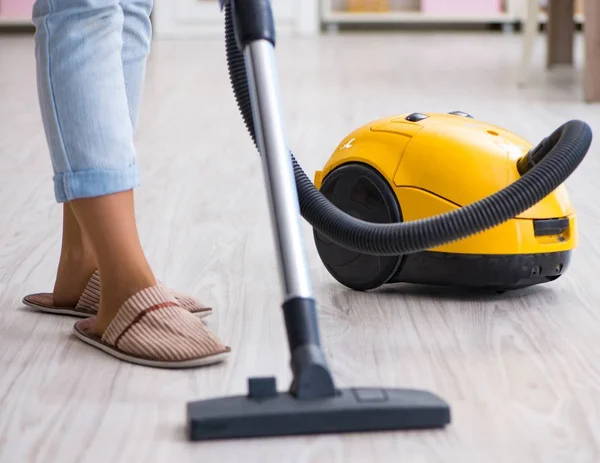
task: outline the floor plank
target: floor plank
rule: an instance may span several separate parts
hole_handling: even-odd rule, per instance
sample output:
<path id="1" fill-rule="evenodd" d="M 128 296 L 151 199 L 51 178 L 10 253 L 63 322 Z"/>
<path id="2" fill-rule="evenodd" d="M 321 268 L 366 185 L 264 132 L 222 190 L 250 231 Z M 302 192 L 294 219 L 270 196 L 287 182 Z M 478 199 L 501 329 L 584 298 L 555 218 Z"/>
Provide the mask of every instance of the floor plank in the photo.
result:
<path id="1" fill-rule="evenodd" d="M 303 224 L 326 353 L 339 386 L 372 385 L 425 388 L 436 392 L 453 404 L 453 424 L 446 431 L 312 437 L 190 444 L 183 434 L 185 403 L 189 400 L 244 392 L 248 375 L 275 375 L 283 389 L 290 381 L 277 274 L 260 163 L 238 114 L 227 77 L 221 41 L 155 43 L 150 61 L 137 145 L 144 183 L 137 193 L 137 210 L 144 246 L 157 275 L 169 285 L 199 296 L 217 309 L 208 322 L 233 349 L 232 359 L 223 365 L 196 371 L 164 372 L 123 364 L 79 343 L 69 335 L 74 320 L 31 313 L 19 304 L 24 293 L 51 289 L 60 243 L 60 210 L 53 200 L 50 165 L 37 104 L 32 42 L 29 37 L 0 36 L 0 210 L 3 215 L 0 240 L 0 462 L 138 462 L 180 461 L 332 463 L 371 461 L 529 463 L 594 463 L 600 460 L 600 368 L 595 359 L 600 349 L 597 275 L 600 270 L 598 179 L 600 168 L 597 143 L 567 185 L 580 217 L 580 245 L 568 274 L 551 285 L 493 297 L 400 285 L 368 294 L 350 292 L 331 280 L 318 259 L 307 224 Z M 585 119 L 598 132 L 600 121 L 599 107 L 580 103 L 581 69 L 545 71 L 543 50 L 535 56 L 533 84 L 524 90 L 513 85 L 520 54 L 519 36 L 478 34 L 399 34 L 329 35 L 318 40 L 280 41 L 278 60 L 290 143 L 305 170 L 312 176 L 346 133 L 374 118 L 394 113 L 464 110 L 537 142 L 569 118 Z M 576 60 L 582 53 L 581 40 L 576 41 Z"/>

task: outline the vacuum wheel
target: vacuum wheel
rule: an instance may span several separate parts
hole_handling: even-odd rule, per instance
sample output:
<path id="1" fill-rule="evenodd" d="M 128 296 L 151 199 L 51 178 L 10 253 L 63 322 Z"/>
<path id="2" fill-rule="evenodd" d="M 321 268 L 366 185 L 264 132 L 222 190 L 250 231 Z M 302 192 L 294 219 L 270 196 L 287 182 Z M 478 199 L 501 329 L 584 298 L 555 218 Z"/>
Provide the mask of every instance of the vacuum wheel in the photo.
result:
<path id="1" fill-rule="evenodd" d="M 329 201 L 348 214 L 365 221 L 376 223 L 389 223 L 402 221 L 401 211 L 394 193 L 386 180 L 375 169 L 363 164 L 352 163 L 338 167 L 325 177 L 320 190 Z M 377 256 L 367 255 L 342 247 L 314 230 L 314 238 L 317 250 L 322 261 L 329 272 L 336 280 L 350 289 L 364 291 L 376 288 L 384 284 L 394 276 L 402 262 L 402 256 Z"/>

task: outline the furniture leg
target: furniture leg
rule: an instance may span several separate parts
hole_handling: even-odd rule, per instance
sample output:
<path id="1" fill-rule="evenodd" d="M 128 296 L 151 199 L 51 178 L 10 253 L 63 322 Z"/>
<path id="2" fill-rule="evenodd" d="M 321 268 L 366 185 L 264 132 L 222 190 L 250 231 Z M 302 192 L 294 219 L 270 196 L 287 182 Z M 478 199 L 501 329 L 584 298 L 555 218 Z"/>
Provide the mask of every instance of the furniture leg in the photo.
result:
<path id="1" fill-rule="evenodd" d="M 539 7 L 538 0 L 527 0 L 527 9 L 525 21 L 525 27 L 523 35 L 523 52 L 518 84 L 523 85 L 527 82 L 534 46 L 535 40 L 538 30 L 538 21 Z"/>
<path id="2" fill-rule="evenodd" d="M 574 0 L 550 0 L 548 6 L 548 20 L 547 24 L 548 28 L 547 37 L 548 42 L 547 51 L 547 67 L 550 68 L 555 65 L 560 64 L 573 64 L 574 34 L 574 23 L 573 19 L 574 11 Z M 594 3 L 596 0 L 592 0 L 587 3 Z"/>
<path id="3" fill-rule="evenodd" d="M 585 60 L 584 83 L 584 97 L 587 102 L 600 102 L 600 3 L 596 0 L 585 0 L 584 6 L 585 22 L 584 26 L 585 34 Z"/>

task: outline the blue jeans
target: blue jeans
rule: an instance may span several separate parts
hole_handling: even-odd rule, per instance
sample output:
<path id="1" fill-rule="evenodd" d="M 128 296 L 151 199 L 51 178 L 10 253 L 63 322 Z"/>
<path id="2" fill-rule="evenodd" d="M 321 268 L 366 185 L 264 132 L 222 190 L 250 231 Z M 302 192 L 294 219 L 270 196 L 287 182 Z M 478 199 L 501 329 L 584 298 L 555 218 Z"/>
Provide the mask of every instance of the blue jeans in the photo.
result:
<path id="1" fill-rule="evenodd" d="M 129 190 L 138 186 L 140 181 L 134 141 L 152 32 L 150 20 L 153 0 L 36 0 L 33 9 L 33 21 L 36 28 L 35 39 L 35 52 L 37 67 L 37 83 L 41 113 L 52 162 L 55 198 L 60 203 L 82 198 L 95 197 Z"/>

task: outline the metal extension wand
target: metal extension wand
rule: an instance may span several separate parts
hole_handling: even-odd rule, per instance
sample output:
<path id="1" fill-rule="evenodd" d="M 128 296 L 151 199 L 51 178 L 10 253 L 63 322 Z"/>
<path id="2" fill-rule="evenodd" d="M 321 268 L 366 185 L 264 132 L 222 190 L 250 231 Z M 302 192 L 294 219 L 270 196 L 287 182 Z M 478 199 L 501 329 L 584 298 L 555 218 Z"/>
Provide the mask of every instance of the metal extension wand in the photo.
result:
<path id="1" fill-rule="evenodd" d="M 189 403 L 187 409 L 187 426 L 189 438 L 193 440 L 347 432 L 428 428 L 438 428 L 450 423 L 450 410 L 445 402 L 427 391 L 373 388 L 336 389 L 321 346 L 316 311 L 301 232 L 298 197 L 282 114 L 275 57 L 275 30 L 270 2 L 266 0 L 220 0 L 229 21 L 233 21 L 236 43 L 244 58 L 257 145 L 261 156 L 275 242 L 278 253 L 278 265 L 283 296 L 283 308 L 294 379 L 288 392 L 277 392 L 275 378 L 250 378 L 248 395 L 226 397 Z"/>

